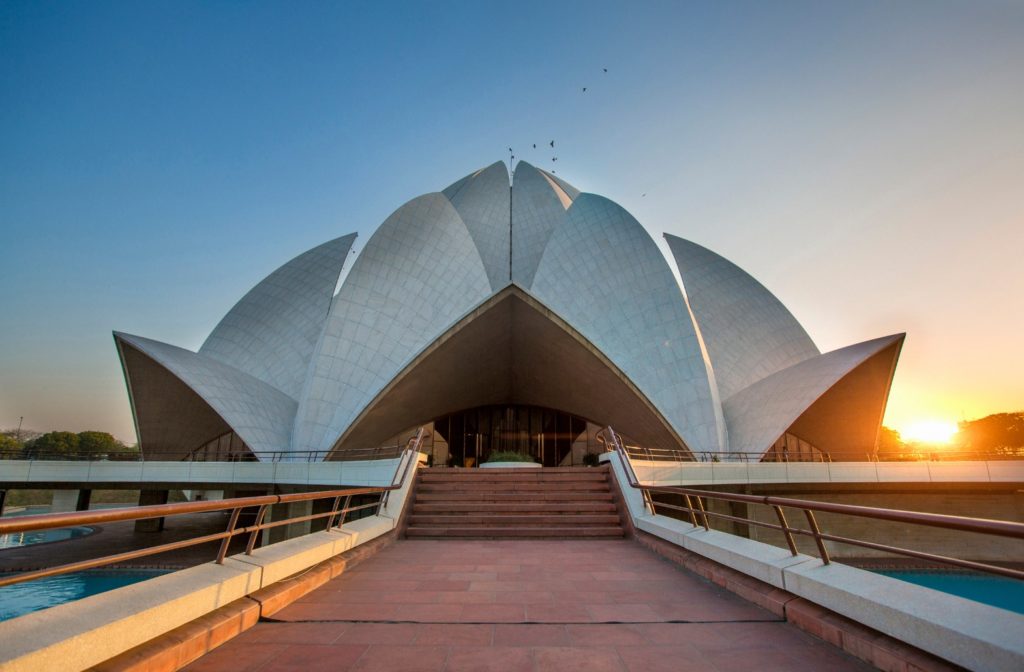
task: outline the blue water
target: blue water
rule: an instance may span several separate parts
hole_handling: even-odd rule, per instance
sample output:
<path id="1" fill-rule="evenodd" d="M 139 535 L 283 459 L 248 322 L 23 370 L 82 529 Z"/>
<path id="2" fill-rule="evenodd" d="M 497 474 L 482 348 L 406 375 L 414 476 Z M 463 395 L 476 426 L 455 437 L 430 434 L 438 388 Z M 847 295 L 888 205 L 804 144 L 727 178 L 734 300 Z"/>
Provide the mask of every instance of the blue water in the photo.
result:
<path id="1" fill-rule="evenodd" d="M 88 527 L 72 527 L 38 531 L 4 534 L 0 535 L 0 550 L 10 548 L 21 547 L 33 544 L 67 540 L 86 536 L 93 533 L 95 529 Z"/>
<path id="2" fill-rule="evenodd" d="M 6 620 L 55 605 L 73 601 L 89 596 L 149 579 L 169 572 L 165 570 L 93 570 L 46 578 L 15 585 L 0 587 L 0 621 Z"/>
<path id="3" fill-rule="evenodd" d="M 1008 578 L 964 572 L 929 571 L 877 570 L 877 573 L 997 607 L 1024 614 L 1024 581 Z"/>

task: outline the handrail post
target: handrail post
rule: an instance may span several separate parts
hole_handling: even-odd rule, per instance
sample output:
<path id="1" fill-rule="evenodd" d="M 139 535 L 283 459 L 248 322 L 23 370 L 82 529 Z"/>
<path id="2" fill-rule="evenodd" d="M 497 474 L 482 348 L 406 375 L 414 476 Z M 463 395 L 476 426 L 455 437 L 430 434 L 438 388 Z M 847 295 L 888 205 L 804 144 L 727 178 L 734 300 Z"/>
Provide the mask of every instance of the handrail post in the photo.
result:
<path id="1" fill-rule="evenodd" d="M 223 564 L 230 542 L 234 535 L 235 528 L 241 511 L 241 507 L 237 507 L 233 509 L 227 528 L 228 535 L 222 541 L 216 560 L 216 564 Z"/>
<path id="2" fill-rule="evenodd" d="M 708 516 L 706 511 L 701 496 L 696 496 L 697 505 L 700 512 L 703 525 L 705 531 L 710 531 L 709 525 Z"/>
<path id="3" fill-rule="evenodd" d="M 247 543 L 245 554 L 251 556 L 254 549 L 257 536 L 261 530 L 261 528 L 266 512 L 270 506 L 265 504 L 260 506 L 255 521 L 254 528 Z"/>
<path id="4" fill-rule="evenodd" d="M 337 514 L 341 498 L 340 496 L 334 498 L 334 501 L 332 507 L 331 516 L 328 517 L 328 521 L 326 527 L 329 532 L 333 526 L 334 520 Z"/>
<path id="5" fill-rule="evenodd" d="M 695 511 L 693 504 L 690 494 L 684 495 L 686 504 L 690 517 L 692 526 L 695 528 L 698 527 L 698 524 Z"/>
<path id="6" fill-rule="evenodd" d="M 781 526 L 786 541 L 793 556 L 797 556 L 798 554 L 797 546 L 793 537 L 791 529 L 788 525 L 782 507 L 778 505 L 772 505 Z"/>
<path id="7" fill-rule="evenodd" d="M 342 507 L 336 528 L 340 531 L 342 527 L 349 508 L 352 496 L 348 495 L 345 499 L 344 505 Z"/>
<path id="8" fill-rule="evenodd" d="M 812 533 L 818 548 L 821 561 L 826 565 L 830 564 L 830 559 L 829 554 L 824 544 L 824 540 L 822 539 L 820 530 L 812 510 L 808 509 L 804 509 L 805 514 Z"/>

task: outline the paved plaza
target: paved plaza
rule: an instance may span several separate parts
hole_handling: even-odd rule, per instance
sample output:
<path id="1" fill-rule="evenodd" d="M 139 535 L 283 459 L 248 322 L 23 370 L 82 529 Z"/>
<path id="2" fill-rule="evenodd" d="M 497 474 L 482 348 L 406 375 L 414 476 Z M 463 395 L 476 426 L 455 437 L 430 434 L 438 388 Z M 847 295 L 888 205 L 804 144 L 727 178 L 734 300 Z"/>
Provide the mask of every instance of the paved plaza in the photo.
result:
<path id="1" fill-rule="evenodd" d="M 778 617 L 684 570 L 630 540 L 573 541 L 545 540 L 454 541 L 400 540 L 185 668 L 191 672 L 210 671 L 434 671 L 491 670 L 499 672 L 641 671 L 866 670 L 871 668 L 782 621 Z"/>

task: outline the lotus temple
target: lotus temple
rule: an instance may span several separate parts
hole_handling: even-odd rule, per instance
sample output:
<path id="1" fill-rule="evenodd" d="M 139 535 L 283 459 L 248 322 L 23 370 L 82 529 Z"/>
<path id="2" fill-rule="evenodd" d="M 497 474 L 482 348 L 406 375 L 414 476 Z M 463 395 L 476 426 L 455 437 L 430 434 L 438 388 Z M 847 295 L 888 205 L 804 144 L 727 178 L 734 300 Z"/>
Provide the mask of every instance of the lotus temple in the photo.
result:
<path id="1" fill-rule="evenodd" d="M 398 207 L 354 256 L 355 233 L 330 240 L 285 263 L 254 287 L 225 315 L 197 352 L 147 338 L 114 332 L 143 455 L 168 459 L 338 460 L 399 443 L 424 426 L 432 464 L 473 468 L 494 451 L 525 452 L 545 466 L 572 466 L 598 450 L 598 429 L 611 424 L 633 445 L 708 460 L 862 460 L 873 453 L 904 334 L 888 335 L 823 354 L 789 310 L 752 276 L 722 256 L 689 240 L 665 234 L 672 258 L 666 257 L 641 223 L 608 197 L 581 192 L 559 177 L 521 161 L 510 170 L 500 161 Z"/>

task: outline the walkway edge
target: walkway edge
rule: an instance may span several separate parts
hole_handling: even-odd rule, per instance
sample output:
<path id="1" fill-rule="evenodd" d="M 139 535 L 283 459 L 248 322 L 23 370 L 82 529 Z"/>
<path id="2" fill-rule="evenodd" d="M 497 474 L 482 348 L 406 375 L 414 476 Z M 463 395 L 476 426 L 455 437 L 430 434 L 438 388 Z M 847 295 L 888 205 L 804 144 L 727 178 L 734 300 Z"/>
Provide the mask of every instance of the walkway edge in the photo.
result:
<path id="1" fill-rule="evenodd" d="M 352 549 L 394 531 L 398 514 L 404 509 L 413 478 L 408 478 L 402 489 L 393 492 L 386 509 L 381 514 L 346 523 L 342 531 L 322 531 L 257 549 L 251 557 L 240 554 L 226 558 L 224 565 L 204 564 L 19 617 L 0 624 L 0 672 L 33 672 L 37 670 L 84 670 L 100 664 L 149 641 L 203 617 L 298 573 L 303 572 Z"/>
<path id="2" fill-rule="evenodd" d="M 806 555 L 793 556 L 785 549 L 714 530 L 708 531 L 663 515 L 651 515 L 645 508 L 639 491 L 625 486 L 621 491 L 636 528 L 685 550 L 804 599 L 810 605 L 854 622 L 946 661 L 976 670 L 1024 669 L 1024 642 L 1019 635 L 1024 629 L 1024 616 L 1008 611 L 838 563 L 823 565 L 820 560 Z M 601 457 L 611 464 L 619 484 L 627 483 L 622 463 L 615 453 Z"/>

